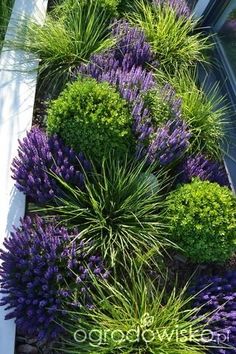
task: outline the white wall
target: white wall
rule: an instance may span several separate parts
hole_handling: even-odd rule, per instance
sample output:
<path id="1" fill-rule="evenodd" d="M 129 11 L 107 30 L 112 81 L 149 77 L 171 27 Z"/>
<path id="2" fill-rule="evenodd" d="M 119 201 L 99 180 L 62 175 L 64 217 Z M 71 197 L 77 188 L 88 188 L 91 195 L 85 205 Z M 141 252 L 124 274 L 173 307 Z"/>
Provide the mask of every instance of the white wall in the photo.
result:
<path id="1" fill-rule="evenodd" d="M 23 195 L 15 189 L 14 182 L 11 178 L 10 166 L 13 158 L 17 153 L 18 143 L 18 139 L 24 137 L 31 125 L 36 86 L 37 72 L 30 69 L 35 68 L 37 70 L 38 60 L 28 61 L 29 56 L 22 52 L 11 50 L 6 51 L 4 47 L 0 57 L 0 162 L 0 247 L 1 249 L 4 238 L 8 236 L 12 229 L 12 225 L 18 225 L 20 217 L 24 216 L 25 208 L 25 199 Z M 39 22 L 43 21 L 46 11 L 48 0 L 15 0 L 15 3 L 6 36 L 8 39 L 16 33 L 19 25 L 19 20 L 25 16 L 29 16 Z M 0 354 L 13 354 L 15 343 L 15 328 L 14 321 L 4 321 L 5 310 L 0 306 Z"/>

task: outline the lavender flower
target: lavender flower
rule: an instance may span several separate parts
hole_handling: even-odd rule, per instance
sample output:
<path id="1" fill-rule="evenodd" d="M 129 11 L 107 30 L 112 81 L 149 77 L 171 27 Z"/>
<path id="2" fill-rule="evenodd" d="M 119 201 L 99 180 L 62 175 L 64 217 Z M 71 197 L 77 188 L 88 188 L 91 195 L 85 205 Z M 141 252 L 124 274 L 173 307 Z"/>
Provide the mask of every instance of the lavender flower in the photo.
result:
<path id="1" fill-rule="evenodd" d="M 113 35 L 116 39 L 116 46 L 113 48 L 101 54 L 93 55 L 90 59 L 90 63 L 88 66 L 88 72 L 92 72 L 92 68 L 97 69 L 100 73 L 121 67 L 128 72 L 133 66 L 139 66 L 143 67 L 147 63 L 151 63 L 153 60 L 153 56 L 151 50 L 150 44 L 146 41 L 144 33 L 140 30 L 134 27 L 131 27 L 127 21 L 123 20 L 119 20 L 114 23 L 113 28 Z M 75 75 L 79 72 L 84 69 L 86 70 L 87 65 L 83 65 L 75 71 Z"/>
<path id="2" fill-rule="evenodd" d="M 86 161 L 82 153 L 76 154 L 72 148 L 66 147 L 60 139 L 55 135 L 49 138 L 44 132 L 37 128 L 33 128 L 22 141 L 19 142 L 18 156 L 13 161 L 12 167 L 13 177 L 16 181 L 16 187 L 23 192 L 33 200 L 38 203 L 45 203 L 50 201 L 56 196 L 60 195 L 60 189 L 55 179 L 50 174 L 52 171 L 67 182 L 71 183 L 81 188 L 83 187 L 84 181 L 83 173 L 81 171 L 81 166 L 86 169 L 90 168 L 89 162 Z"/>
<path id="3" fill-rule="evenodd" d="M 146 40 L 144 32 L 139 29 L 135 27 L 130 26 L 128 22 L 124 20 L 119 20 L 114 23 L 113 29 L 113 33 L 114 37 L 118 39 L 117 46 L 115 52 L 115 59 L 119 61 L 120 66 L 128 70 L 135 66 L 142 66 L 147 63 L 151 63 L 154 58 L 152 54 L 150 45 Z"/>
<path id="4" fill-rule="evenodd" d="M 180 173 L 179 181 L 183 183 L 187 183 L 191 181 L 193 177 L 198 177 L 202 180 L 208 180 L 211 182 L 216 182 L 222 186 L 229 186 L 229 182 L 224 166 L 218 162 L 210 160 L 202 154 L 197 154 L 199 155 L 189 157 L 184 160 L 179 169 Z"/>
<path id="5" fill-rule="evenodd" d="M 185 0 L 153 0 L 153 4 L 156 5 L 169 6 L 175 10 L 177 15 L 183 17 L 181 16 L 188 18 L 191 16 L 191 12 L 190 9 Z"/>
<path id="6" fill-rule="evenodd" d="M 189 146 L 189 140 L 191 135 L 187 126 L 186 123 L 181 120 L 170 120 L 164 125 L 156 130 L 147 148 L 146 148 L 140 143 L 137 150 L 138 157 L 146 157 L 149 163 L 158 162 L 161 166 L 165 166 L 170 164 L 180 157 L 185 153 Z"/>
<path id="7" fill-rule="evenodd" d="M 171 163 L 182 155 L 186 151 L 189 146 L 189 140 L 191 135 L 185 122 L 181 120 L 170 120 L 163 126 L 157 129 L 148 147 L 141 153 L 144 153 L 150 163 L 157 162 L 163 166 L 167 165 Z"/>
<path id="8" fill-rule="evenodd" d="M 71 292 L 76 289 L 78 296 L 78 301 L 82 304 L 90 305 L 90 299 L 88 295 L 88 288 L 91 284 L 91 272 L 97 277 L 103 277 L 107 275 L 100 257 L 96 256 L 88 256 L 85 251 L 84 242 L 78 237 L 74 243 L 66 228 L 57 226 L 54 224 L 46 224 L 41 218 L 37 217 L 34 219 L 28 217 L 21 221 L 21 226 L 13 231 L 11 236 L 5 240 L 4 244 L 5 250 L 0 251 L 0 258 L 3 262 L 0 269 L 0 279 L 1 291 L 4 295 L 1 301 L 0 305 L 5 306 L 11 311 L 6 315 L 6 319 L 16 318 L 16 323 L 24 334 L 31 337 L 37 337 L 39 341 L 53 340 L 62 332 L 62 328 L 55 322 L 63 316 L 62 307 L 62 302 L 70 300 Z M 77 274 L 76 280 L 73 272 Z"/>
<path id="9" fill-rule="evenodd" d="M 174 89 L 169 85 L 165 85 L 159 92 L 161 99 L 169 108 L 171 112 L 171 119 L 161 128 L 157 130 L 155 122 L 152 119 L 148 105 L 145 102 L 144 93 L 152 89 L 155 90 L 156 85 L 153 73 L 144 67 L 145 63 L 153 61 L 150 46 L 146 43 L 144 34 L 139 30 L 132 28 L 126 21 L 117 21 L 114 27 L 113 32 L 118 39 L 118 43 L 116 48 L 102 54 L 93 56 L 88 65 L 83 65 L 78 69 L 77 74 L 92 76 L 98 81 L 107 81 L 112 85 L 116 86 L 122 97 L 129 102 L 132 115 L 134 119 L 133 124 L 133 132 L 137 140 L 137 147 L 136 152 L 137 156 L 145 156 L 151 163 L 156 159 L 161 165 L 165 165 L 171 162 L 180 156 L 188 148 L 190 135 L 185 123 L 181 122 L 181 100 L 176 98 Z"/>
<path id="10" fill-rule="evenodd" d="M 199 313 L 199 316 L 209 313 L 209 319 L 207 324 L 207 328 L 212 331 L 213 337 L 212 343 L 208 343 L 209 345 L 216 346 L 209 351 L 213 354 L 228 354 L 235 353 L 235 349 L 229 347 L 236 347 L 236 271 L 232 271 L 220 276 L 215 276 L 211 277 L 205 276 L 199 279 L 197 283 L 190 291 L 195 297 L 193 305 L 195 307 L 199 307 L 203 306 Z M 225 346 L 229 346 L 228 350 Z M 222 341 L 219 344 L 218 341 Z"/>

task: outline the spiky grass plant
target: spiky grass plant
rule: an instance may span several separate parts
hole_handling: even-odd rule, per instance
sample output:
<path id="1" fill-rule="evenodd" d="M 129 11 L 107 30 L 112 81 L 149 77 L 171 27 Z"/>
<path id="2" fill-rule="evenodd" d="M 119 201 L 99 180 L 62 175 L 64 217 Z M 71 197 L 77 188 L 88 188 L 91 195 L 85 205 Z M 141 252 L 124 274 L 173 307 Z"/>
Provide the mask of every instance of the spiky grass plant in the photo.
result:
<path id="1" fill-rule="evenodd" d="M 3 41 L 10 16 L 12 7 L 14 3 L 14 0 L 0 0 L 0 48 L 1 46 L 1 42 Z"/>
<path id="2" fill-rule="evenodd" d="M 170 6 L 168 4 L 164 6 L 156 4 L 148 3 L 144 0 L 135 0 L 136 12 L 131 12 L 127 14 L 127 17 L 132 24 L 141 28 L 144 32 L 148 40 L 151 44 L 153 50 L 156 55 L 157 59 L 160 63 L 161 69 L 167 72 L 174 74 L 178 70 L 192 66 L 199 62 L 206 62 L 205 52 L 212 45 L 210 45 L 208 36 L 195 31 L 199 22 L 192 17 L 187 18 L 183 17 L 179 17 L 174 9 Z"/>
<path id="3" fill-rule="evenodd" d="M 230 125 L 227 118 L 228 114 L 228 107 L 225 100 L 220 91 L 218 84 L 213 85 L 209 90 L 206 89 L 207 81 L 206 83 L 207 78 L 199 85 L 197 85 L 197 72 L 192 70 L 189 73 L 181 71 L 174 76 L 168 75 L 164 75 L 158 71 L 156 75 L 159 82 L 161 81 L 164 83 L 168 82 L 173 86 L 176 92 L 176 96 L 180 98 L 182 102 L 182 119 L 185 120 L 190 128 L 192 134 L 191 143 L 191 149 L 193 153 L 204 153 L 210 157 L 217 160 L 222 159 L 223 150 L 223 146 L 227 146 L 227 134 L 229 133 Z"/>
<path id="4" fill-rule="evenodd" d="M 65 335 L 55 348 L 60 352 L 74 354 L 80 353 L 125 354 L 137 353 L 142 354 L 202 354 L 206 352 L 206 348 L 202 342 L 205 327 L 201 322 L 203 318 L 194 319 L 200 308 L 191 308 L 191 302 L 193 298 L 186 294 L 188 285 L 178 292 L 175 288 L 167 294 L 165 287 L 144 273 L 141 267 L 133 266 L 124 272 L 123 277 L 110 278 L 106 281 L 101 282 L 94 279 L 95 293 L 91 294 L 93 301 L 93 309 L 83 308 L 73 311 L 68 311 L 62 324 L 65 331 Z M 75 293 L 72 301 L 77 301 Z"/>
<path id="5" fill-rule="evenodd" d="M 143 253 L 148 252 L 160 253 L 165 246 L 170 245 L 166 238 L 165 225 L 163 225 L 160 216 L 160 209 L 163 203 L 164 186 L 163 181 L 164 176 L 162 172 L 156 175 L 152 174 L 153 165 L 147 168 L 144 162 L 129 161 L 127 158 L 119 159 L 112 153 L 108 158 L 104 158 L 100 169 L 93 168 L 93 173 L 85 173 L 85 190 L 79 190 L 79 188 L 73 188 L 66 182 L 54 175 L 61 185 L 65 192 L 64 198 L 57 198 L 57 205 L 49 206 L 43 209 L 37 211 L 45 214 L 45 217 L 49 217 L 48 213 L 52 215 L 59 215 L 63 223 L 70 227 L 78 227 L 93 249 L 99 250 L 104 258 L 108 260 L 112 267 L 117 262 L 128 262 L 134 257 Z"/>
<path id="6" fill-rule="evenodd" d="M 51 13 L 48 14 L 44 25 L 42 26 L 26 19 L 23 19 L 16 38 L 8 42 L 8 46 L 23 50 L 37 55 L 41 60 L 40 71 L 43 82 L 48 89 L 57 91 L 61 87 L 68 81 L 70 73 L 73 67 L 89 59 L 90 55 L 108 49 L 114 42 L 114 38 L 111 38 L 109 29 L 110 17 L 105 7 L 101 7 L 99 0 L 88 0 L 86 1 L 74 0 L 72 4 L 70 0 L 66 0 L 62 3 L 55 6 Z M 25 36 L 21 35 L 25 32 Z"/>

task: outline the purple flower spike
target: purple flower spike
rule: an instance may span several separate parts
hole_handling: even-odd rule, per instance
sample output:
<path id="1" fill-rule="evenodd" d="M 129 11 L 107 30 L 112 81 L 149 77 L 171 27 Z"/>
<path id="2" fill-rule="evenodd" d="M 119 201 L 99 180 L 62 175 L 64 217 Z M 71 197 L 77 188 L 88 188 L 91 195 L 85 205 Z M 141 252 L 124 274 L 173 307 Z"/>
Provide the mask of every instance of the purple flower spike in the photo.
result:
<path id="1" fill-rule="evenodd" d="M 33 218 L 28 217 L 21 221 L 21 226 L 13 231 L 10 237 L 5 240 L 4 244 L 5 250 L 0 250 L 0 258 L 2 262 L 0 269 L 0 291 L 3 295 L 0 305 L 6 306 L 9 312 L 6 316 L 6 319 L 16 319 L 16 323 L 25 336 L 37 337 L 39 341 L 51 341 L 60 335 L 63 331 L 58 322 L 63 315 L 63 301 L 71 302 L 70 296 L 72 292 L 76 290 L 77 298 L 81 304 L 87 305 L 91 305 L 91 298 L 88 292 L 89 286 L 92 286 L 92 282 L 91 273 L 97 277 L 102 278 L 106 277 L 108 273 L 104 267 L 100 256 L 90 256 L 86 254 L 84 244 L 78 236 L 73 243 L 73 238 L 78 234 L 70 235 L 66 228 L 57 226 L 56 224 L 46 224 L 41 218 L 37 217 Z M 76 280 L 75 273 L 80 280 L 80 282 Z"/>
<path id="2" fill-rule="evenodd" d="M 153 0 L 153 4 L 156 5 L 167 5 L 174 9 L 175 10 L 177 15 L 181 17 L 185 17 L 188 18 L 191 16 L 191 12 L 190 9 L 185 0 Z"/>
<path id="3" fill-rule="evenodd" d="M 180 174 L 179 181 L 183 183 L 187 183 L 191 181 L 193 177 L 198 177 L 202 180 L 208 180 L 211 182 L 216 182 L 222 186 L 229 186 L 229 181 L 224 166 L 218 162 L 213 161 L 201 154 L 197 154 L 199 155 L 189 157 L 184 160 L 180 167 Z"/>
<path id="4" fill-rule="evenodd" d="M 153 59 L 149 45 L 145 39 L 145 35 L 139 30 L 130 26 L 126 21 L 117 21 L 114 26 L 113 33 L 118 40 L 117 47 L 103 54 L 93 56 L 88 65 L 83 65 L 77 70 L 77 74 L 92 76 L 98 81 L 107 81 L 112 85 L 116 86 L 122 97 L 129 102 L 132 115 L 134 119 L 133 124 L 133 131 L 137 141 L 136 156 L 146 157 L 150 162 L 157 161 L 162 165 L 166 165 L 172 162 L 188 149 L 190 134 L 185 123 L 181 119 L 181 100 L 176 98 L 175 91 L 170 85 L 166 85 L 159 91 L 163 101 L 169 105 L 172 116 L 164 127 L 157 129 L 155 123 L 152 122 L 152 118 L 149 110 L 145 103 L 143 96 L 145 92 L 155 88 L 156 84 L 153 73 L 145 68 L 145 63 L 151 63 Z"/>
<path id="5" fill-rule="evenodd" d="M 157 129 L 151 142 L 146 149 L 141 150 L 143 155 L 147 157 L 147 158 L 150 163 L 157 162 L 161 165 L 164 166 L 168 165 L 184 154 L 187 150 L 189 146 L 189 140 L 191 135 L 187 126 L 186 123 L 181 120 L 170 120 L 163 126 Z"/>
<path id="6" fill-rule="evenodd" d="M 19 142 L 18 157 L 14 158 L 12 165 L 13 179 L 16 179 L 16 187 L 28 196 L 35 202 L 40 204 L 49 202 L 51 200 L 56 196 L 60 195 L 60 189 L 57 182 L 50 173 L 54 173 L 65 180 L 66 182 L 71 183 L 81 188 L 83 187 L 84 179 L 81 166 L 85 169 L 90 168 L 90 164 L 84 157 L 82 153 L 76 154 L 72 148 L 66 147 L 60 139 L 56 136 L 49 137 L 41 130 L 37 128 L 33 128 L 22 141 Z"/>
<path id="7" fill-rule="evenodd" d="M 207 329 L 212 332 L 212 341 L 207 343 L 213 347 L 210 351 L 211 354 L 231 354 L 235 353 L 236 343 L 236 271 L 231 271 L 221 276 L 214 276 L 210 277 L 206 276 L 199 278 L 197 282 L 190 290 L 191 294 L 196 296 L 192 305 L 202 309 L 199 312 L 198 316 L 209 314 L 207 321 Z"/>

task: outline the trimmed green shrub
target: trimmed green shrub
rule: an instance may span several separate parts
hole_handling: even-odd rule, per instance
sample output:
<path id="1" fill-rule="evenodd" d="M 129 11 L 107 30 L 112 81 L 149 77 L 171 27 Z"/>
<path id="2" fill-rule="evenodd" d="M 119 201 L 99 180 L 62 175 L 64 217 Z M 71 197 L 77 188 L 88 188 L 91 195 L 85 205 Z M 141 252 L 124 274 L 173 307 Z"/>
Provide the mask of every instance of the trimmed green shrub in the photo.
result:
<path id="1" fill-rule="evenodd" d="M 213 262 L 222 263 L 231 257 L 236 250 L 236 199 L 227 187 L 220 187 L 218 184 L 194 179 L 192 183 L 181 186 L 167 197 L 166 219 L 170 227 L 170 239 L 183 249 L 186 255 L 193 261 L 198 263 L 205 262 Z"/>
<path id="2" fill-rule="evenodd" d="M 205 62 L 206 60 L 205 52 L 210 46 L 208 36 L 202 34 L 194 31 L 199 23 L 192 17 L 187 18 L 178 16 L 176 12 L 171 6 L 167 5 L 166 6 L 149 4 L 142 0 L 135 0 L 136 12 L 131 12 L 127 14 L 129 21 L 143 30 L 160 64 L 160 68 L 165 71 L 173 74 L 181 68 L 187 69 L 199 62 Z"/>
<path id="3" fill-rule="evenodd" d="M 197 316 L 200 310 L 197 306 L 192 309 L 191 302 L 195 298 L 187 294 L 188 283 L 182 290 L 168 290 L 156 280 L 150 278 L 141 267 L 134 266 L 124 270 L 124 276 L 109 277 L 107 281 L 99 281 L 94 277 L 93 285 L 96 291 L 91 292 L 93 308 L 83 307 L 75 308 L 71 311 L 65 311 L 64 319 L 61 323 L 66 335 L 54 345 L 56 352 L 69 353 L 122 354 L 202 354 L 206 353 L 208 344 L 203 342 L 202 336 L 206 327 L 202 322 L 208 315 Z M 75 293 L 71 300 L 75 302 L 79 300 Z M 64 308 L 69 308 L 67 303 Z"/>
<path id="4" fill-rule="evenodd" d="M 77 81 L 66 88 L 57 99 L 52 102 L 48 111 L 47 130 L 49 134 L 58 133 L 67 145 L 72 146 L 75 150 L 83 152 L 94 159 L 100 159 L 111 150 L 115 150 L 121 153 L 132 151 L 134 140 L 132 133 L 132 118 L 125 100 L 107 83 L 98 83 L 92 79 Z"/>

